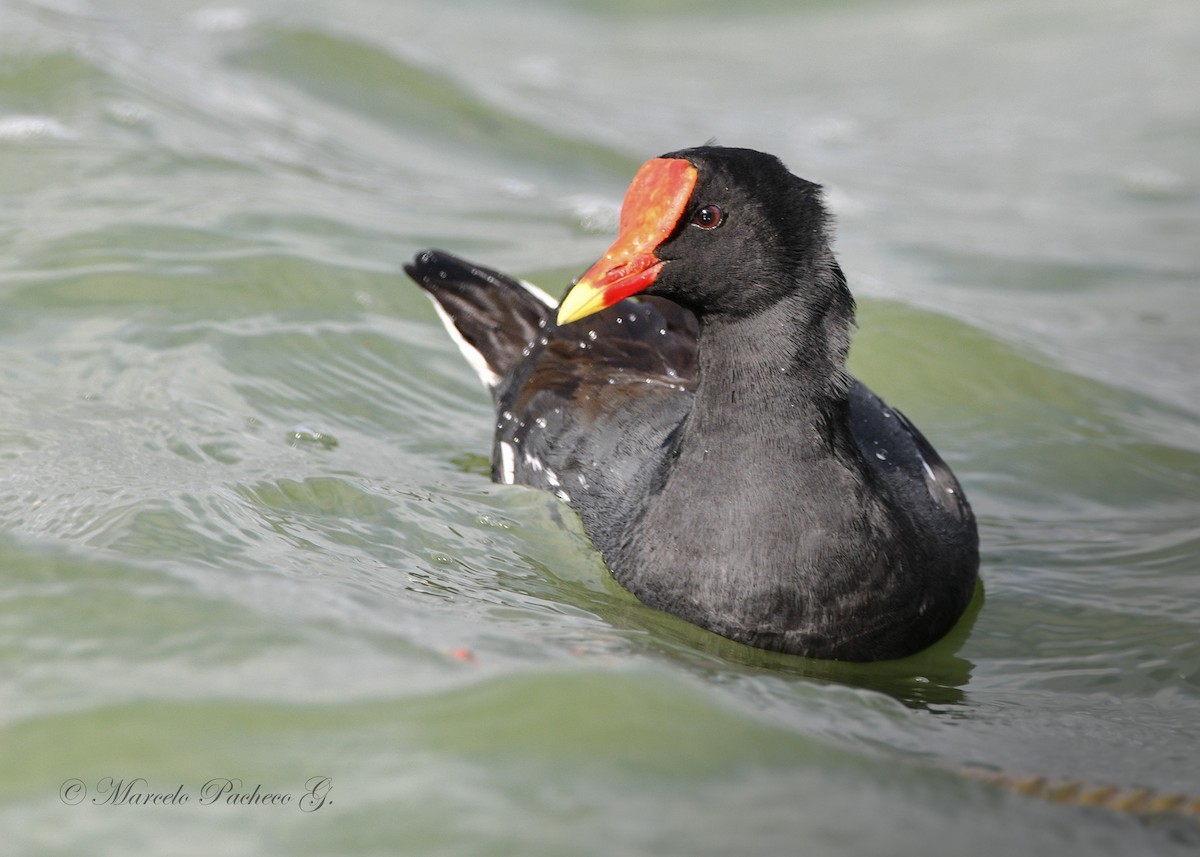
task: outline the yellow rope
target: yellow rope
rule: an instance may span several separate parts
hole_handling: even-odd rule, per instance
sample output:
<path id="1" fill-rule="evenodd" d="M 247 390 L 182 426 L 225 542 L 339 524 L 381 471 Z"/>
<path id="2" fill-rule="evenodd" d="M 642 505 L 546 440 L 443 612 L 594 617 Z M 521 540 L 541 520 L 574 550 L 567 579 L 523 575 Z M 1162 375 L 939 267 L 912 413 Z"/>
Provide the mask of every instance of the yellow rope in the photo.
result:
<path id="1" fill-rule="evenodd" d="M 971 767 L 958 769 L 962 775 L 997 787 L 1014 794 L 1042 799 L 1059 804 L 1084 807 L 1097 807 L 1119 812 L 1145 816 L 1167 814 L 1200 816 L 1200 798 L 1176 793 L 1163 794 L 1148 788 L 1132 788 L 1089 784 L 1076 780 L 1055 780 L 1042 776 L 1020 777 L 1012 774 Z"/>

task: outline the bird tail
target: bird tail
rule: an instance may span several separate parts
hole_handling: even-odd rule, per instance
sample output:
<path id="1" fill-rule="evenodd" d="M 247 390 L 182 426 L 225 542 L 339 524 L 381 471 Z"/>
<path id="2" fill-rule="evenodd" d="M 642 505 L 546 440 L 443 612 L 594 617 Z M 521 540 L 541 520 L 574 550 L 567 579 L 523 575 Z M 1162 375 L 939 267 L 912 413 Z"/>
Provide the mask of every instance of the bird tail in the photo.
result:
<path id="1" fill-rule="evenodd" d="M 488 390 L 494 392 L 509 372 L 523 357 L 529 345 L 549 322 L 551 310 L 558 303 L 533 285 L 514 279 L 496 271 L 478 266 L 443 251 L 425 250 L 403 269 L 429 296 L 449 333 Z"/>

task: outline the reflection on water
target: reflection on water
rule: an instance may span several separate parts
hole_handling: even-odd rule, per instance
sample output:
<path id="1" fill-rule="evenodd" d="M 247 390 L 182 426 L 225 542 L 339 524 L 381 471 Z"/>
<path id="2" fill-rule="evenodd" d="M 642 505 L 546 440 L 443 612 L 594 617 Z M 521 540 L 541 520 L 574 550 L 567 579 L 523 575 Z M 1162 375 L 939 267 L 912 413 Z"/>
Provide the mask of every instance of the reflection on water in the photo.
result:
<path id="1" fill-rule="evenodd" d="M 701 672 L 726 672 L 734 665 L 756 672 L 763 671 L 800 680 L 835 683 L 883 693 L 911 708 L 935 712 L 963 703 L 974 665 L 960 655 L 985 600 L 981 583 L 970 605 L 960 621 L 942 641 L 922 652 L 904 659 L 868 664 L 816 660 L 752 648 L 691 626 L 657 611 L 637 610 L 630 604 L 611 621 L 653 633 L 647 642 L 653 650 Z"/>

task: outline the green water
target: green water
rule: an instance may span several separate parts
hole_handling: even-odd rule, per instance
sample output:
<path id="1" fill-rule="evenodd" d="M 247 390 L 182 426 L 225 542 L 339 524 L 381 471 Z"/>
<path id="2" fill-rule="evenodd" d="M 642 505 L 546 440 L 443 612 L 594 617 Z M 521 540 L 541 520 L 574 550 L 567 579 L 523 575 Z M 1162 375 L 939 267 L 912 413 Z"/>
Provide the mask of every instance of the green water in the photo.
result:
<path id="1" fill-rule="evenodd" d="M 739 3 L 252 1 L 240 5 L 18 0 L 0 4 L 0 807 L 5 854 L 626 855 L 1194 854 L 1200 826 L 1047 805 L 959 778 L 961 764 L 1200 794 L 1200 364 L 1200 10 L 1193 1 Z M 609 244 L 623 187 L 644 158 L 712 138 L 776 152 L 798 173 L 825 184 L 838 221 L 838 252 L 861 305 L 852 368 L 921 427 L 961 476 L 980 518 L 986 597 L 948 640 L 905 662 L 849 667 L 754 653 L 644 608 L 610 581 L 571 513 L 550 496 L 488 482 L 490 405 L 400 263 L 423 246 L 445 247 L 559 290 Z M 106 804 L 118 780 L 135 793 L 177 794 L 175 805 Z M 242 795 L 285 794 L 284 805 L 228 803 L 221 779 Z"/>

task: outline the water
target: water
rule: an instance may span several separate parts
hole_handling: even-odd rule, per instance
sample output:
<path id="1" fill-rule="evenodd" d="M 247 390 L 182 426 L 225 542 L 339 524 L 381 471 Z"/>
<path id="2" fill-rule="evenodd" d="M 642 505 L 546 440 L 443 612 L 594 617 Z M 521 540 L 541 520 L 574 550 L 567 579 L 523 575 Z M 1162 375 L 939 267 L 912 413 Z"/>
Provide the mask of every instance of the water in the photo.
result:
<path id="1" fill-rule="evenodd" d="M 8 853 L 439 854 L 1194 854 L 1197 825 L 1047 805 L 960 778 L 961 765 L 1198 793 L 1200 702 L 1200 374 L 1197 365 L 1200 205 L 1200 15 L 1192 2 L 724 4 L 352 2 L 13 2 L 0 6 L 0 688 L 0 818 Z M 552 497 L 487 481 L 491 412 L 482 390 L 398 265 L 421 247 L 442 246 L 559 289 L 608 246 L 625 183 L 645 157 L 712 138 L 776 152 L 800 174 L 825 184 L 838 220 L 838 252 L 861 304 L 852 368 L 920 425 L 958 472 L 980 517 L 986 595 L 950 639 L 907 661 L 862 667 L 814 663 L 740 649 L 643 607 L 609 581 L 574 517 Z M 165 806 L 105 804 L 118 787 L 187 797 Z M 285 805 L 229 804 L 220 780 L 240 795 L 286 794 Z M 330 779 L 320 808 L 301 802 L 316 777 Z"/>

